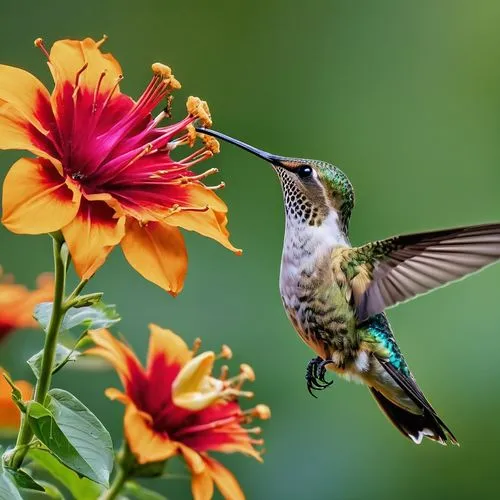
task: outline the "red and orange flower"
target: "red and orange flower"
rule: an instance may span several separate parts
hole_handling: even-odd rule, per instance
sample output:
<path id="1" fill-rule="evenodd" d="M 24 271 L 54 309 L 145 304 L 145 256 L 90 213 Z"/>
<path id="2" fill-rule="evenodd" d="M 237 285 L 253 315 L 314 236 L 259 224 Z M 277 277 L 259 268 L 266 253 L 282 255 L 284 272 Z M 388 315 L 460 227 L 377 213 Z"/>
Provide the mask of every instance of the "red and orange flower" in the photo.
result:
<path id="1" fill-rule="evenodd" d="M 193 230 L 216 240 L 226 247 L 238 253 L 228 240 L 226 204 L 202 180 L 217 169 L 212 169 L 197 175 L 189 169 L 218 151 L 218 143 L 205 136 L 203 147 L 181 160 L 171 159 L 171 152 L 180 145 L 193 145 L 197 138 L 192 123 L 198 119 L 207 127 L 212 123 L 206 102 L 191 96 L 187 102 L 188 116 L 177 123 L 162 127 L 160 122 L 169 117 L 170 93 L 181 86 L 168 67 L 158 63 L 153 64 L 153 77 L 143 94 L 135 101 L 120 91 L 122 69 L 112 55 L 100 52 L 101 43 L 88 38 L 82 41 L 68 40 L 57 41 L 48 52 L 40 38 L 34 42 L 46 55 L 55 86 L 51 94 L 37 78 L 21 69 L 0 64 L 0 149 L 24 149 L 36 154 L 36 158 L 22 158 L 15 163 L 6 176 L 3 192 L 3 224 L 14 233 L 37 234 L 61 231 L 67 243 L 78 274 L 87 279 L 101 266 L 112 249 L 120 243 L 127 261 L 144 277 L 174 294 L 181 290 L 187 268 L 187 257 L 183 237 L 178 228 Z M 166 97 L 167 107 L 154 118 L 151 113 Z"/>
<path id="2" fill-rule="evenodd" d="M 4 276 L 0 266 L 0 341 L 8 335 L 12 331 L 19 328 L 37 328 L 37 322 L 33 317 L 34 307 L 41 302 L 52 300 L 54 288 L 53 278 L 51 274 L 42 274 L 37 280 L 37 289 L 32 291 L 28 290 L 25 286 L 14 283 L 11 275 Z"/>
<path id="3" fill-rule="evenodd" d="M 12 391 L 11 387 L 4 377 L 5 370 L 0 367 L 0 435 L 14 433 L 18 430 L 20 424 L 21 414 L 19 409 L 11 398 Z M 31 399 L 32 389 L 31 383 L 21 380 L 13 382 L 20 391 L 22 399 L 27 400 Z"/>
<path id="4" fill-rule="evenodd" d="M 106 391 L 107 396 L 125 404 L 124 430 L 127 443 L 139 464 L 144 464 L 166 460 L 176 455 L 182 455 L 192 473 L 192 490 L 195 500 L 203 500 L 212 498 L 215 483 L 224 497 L 233 500 L 243 499 L 244 495 L 235 478 L 223 465 L 207 454 L 212 451 L 229 453 L 240 452 L 261 460 L 261 454 L 254 446 L 263 444 L 263 440 L 253 438 L 252 434 L 260 434 L 260 427 L 246 428 L 241 424 L 249 424 L 254 417 L 265 419 L 270 417 L 270 409 L 263 404 L 245 411 L 240 408 L 237 396 L 252 396 L 250 392 L 242 391 L 243 381 L 254 379 L 253 370 L 247 365 L 241 365 L 240 375 L 227 379 L 227 367 L 223 368 L 220 378 L 215 378 L 211 375 L 216 355 L 210 351 L 196 355 L 199 343 L 191 351 L 180 337 L 155 325 L 150 325 L 151 332 L 147 365 L 145 369 L 129 347 L 111 336 L 106 330 L 99 330 L 89 333 L 96 346 L 87 352 L 108 359 L 117 371 L 124 387 L 125 393 L 112 388 Z M 220 357 L 230 357 L 231 351 L 224 345 Z"/>

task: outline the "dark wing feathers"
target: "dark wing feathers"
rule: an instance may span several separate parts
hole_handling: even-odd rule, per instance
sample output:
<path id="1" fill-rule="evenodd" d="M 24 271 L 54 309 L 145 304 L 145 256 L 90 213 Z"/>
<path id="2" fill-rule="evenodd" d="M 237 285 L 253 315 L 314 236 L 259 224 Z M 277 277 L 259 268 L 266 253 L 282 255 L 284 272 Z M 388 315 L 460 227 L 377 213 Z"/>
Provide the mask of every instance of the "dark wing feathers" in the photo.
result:
<path id="1" fill-rule="evenodd" d="M 369 276 L 353 287 L 358 319 L 362 321 L 373 315 L 381 312 L 386 308 L 459 279 L 492 263 L 500 258 L 500 223 L 482 225 L 400 236 L 383 240 L 352 249 L 350 256 L 358 265 L 370 269 Z M 356 270 L 350 280 L 357 278 Z"/>

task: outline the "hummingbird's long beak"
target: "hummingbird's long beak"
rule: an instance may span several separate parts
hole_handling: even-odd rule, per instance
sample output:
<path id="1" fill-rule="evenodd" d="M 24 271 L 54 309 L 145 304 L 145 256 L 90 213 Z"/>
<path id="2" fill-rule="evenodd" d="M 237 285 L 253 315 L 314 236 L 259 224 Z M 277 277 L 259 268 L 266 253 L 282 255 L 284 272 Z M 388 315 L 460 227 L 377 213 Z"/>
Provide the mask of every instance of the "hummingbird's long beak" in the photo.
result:
<path id="1" fill-rule="evenodd" d="M 207 129 L 202 127 L 195 127 L 196 131 L 200 133 L 212 136 L 237 146 L 269 162 L 274 165 L 279 166 L 283 166 L 281 162 L 287 158 L 280 156 L 274 155 L 254 147 L 239 140 L 235 139 L 220 132 L 211 129 Z"/>

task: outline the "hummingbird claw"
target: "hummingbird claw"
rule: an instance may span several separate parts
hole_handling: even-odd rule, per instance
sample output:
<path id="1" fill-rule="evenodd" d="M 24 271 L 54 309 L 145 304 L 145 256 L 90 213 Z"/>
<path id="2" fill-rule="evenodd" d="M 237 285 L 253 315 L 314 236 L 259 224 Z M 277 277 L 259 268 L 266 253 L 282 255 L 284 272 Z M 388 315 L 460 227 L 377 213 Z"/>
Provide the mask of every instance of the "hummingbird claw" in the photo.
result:
<path id="1" fill-rule="evenodd" d="M 327 381 L 325 378 L 327 365 L 334 362 L 331 360 L 324 360 L 319 356 L 309 361 L 307 366 L 306 373 L 307 388 L 309 393 L 314 397 L 317 398 L 313 391 L 323 390 L 333 384 L 333 381 Z"/>

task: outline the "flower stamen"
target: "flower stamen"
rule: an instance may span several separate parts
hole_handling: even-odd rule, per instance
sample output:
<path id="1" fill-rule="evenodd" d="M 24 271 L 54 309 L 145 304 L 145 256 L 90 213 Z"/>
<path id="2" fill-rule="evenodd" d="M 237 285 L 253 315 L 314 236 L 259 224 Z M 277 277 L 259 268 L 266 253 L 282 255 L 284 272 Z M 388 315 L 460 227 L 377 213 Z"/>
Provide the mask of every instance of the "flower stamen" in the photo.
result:
<path id="1" fill-rule="evenodd" d="M 194 155 L 191 155 L 188 157 L 178 162 L 180 163 L 188 168 L 190 168 L 195 165 L 213 156 L 212 152 L 203 148 L 197 152 L 199 156 L 195 156 L 191 161 L 186 161 Z"/>
<path id="2" fill-rule="evenodd" d="M 77 96 L 79 89 L 80 80 L 81 76 L 88 67 L 88 62 L 85 62 L 78 72 L 76 73 L 74 89 L 72 96 L 74 98 Z"/>
<path id="3" fill-rule="evenodd" d="M 220 370 L 219 380 L 225 381 L 227 378 L 229 372 L 229 368 L 228 365 L 223 365 Z"/>
<path id="4" fill-rule="evenodd" d="M 193 341 L 193 345 L 191 350 L 194 357 L 199 350 L 201 346 L 202 342 L 201 338 L 199 337 L 198 337 Z"/>
<path id="5" fill-rule="evenodd" d="M 180 182 L 181 184 L 185 184 L 189 183 L 193 181 L 197 181 L 202 180 L 211 175 L 215 174 L 219 172 L 218 168 L 213 167 L 215 168 L 211 168 L 204 172 L 200 174 L 188 177 L 184 176 L 180 178 Z"/>
<path id="6" fill-rule="evenodd" d="M 102 71 L 99 77 L 94 93 L 92 107 L 92 113 L 95 113 L 97 110 L 97 100 L 102 82 L 107 73 L 106 69 L 105 71 Z"/>
<path id="7" fill-rule="evenodd" d="M 227 345 L 223 344 L 221 347 L 221 352 L 216 357 L 216 359 L 225 359 L 229 360 L 232 358 L 233 354 L 231 349 Z"/>
<path id="8" fill-rule="evenodd" d="M 108 39 L 108 36 L 105 34 L 104 33 L 102 37 L 98 42 L 97 40 L 96 45 L 99 49 Z"/>
<path id="9" fill-rule="evenodd" d="M 44 42 L 43 38 L 39 38 L 41 37 L 37 38 L 36 38 L 34 42 L 35 47 L 39 48 L 49 61 L 50 61 L 50 57 L 49 53 L 46 48 Z"/>
<path id="10" fill-rule="evenodd" d="M 106 98 L 102 106 L 102 109 L 105 109 L 119 85 L 121 81 L 122 81 L 124 77 L 120 74 L 116 79 L 114 84 L 112 88 L 110 89 Z"/>
<path id="11" fill-rule="evenodd" d="M 206 189 L 213 191 L 225 188 L 225 182 L 221 181 L 218 185 L 214 186 L 205 186 Z"/>

